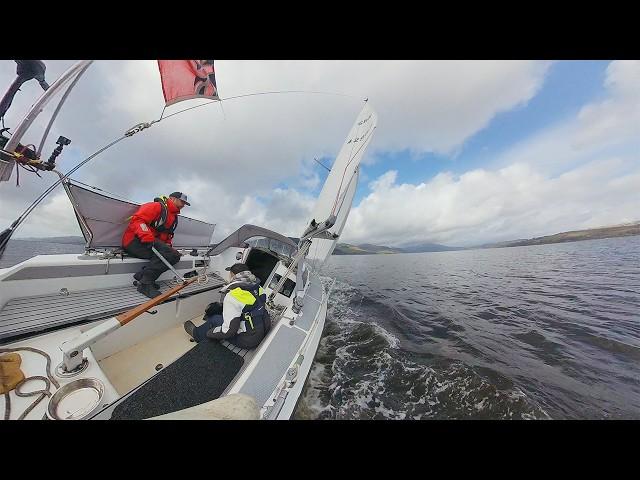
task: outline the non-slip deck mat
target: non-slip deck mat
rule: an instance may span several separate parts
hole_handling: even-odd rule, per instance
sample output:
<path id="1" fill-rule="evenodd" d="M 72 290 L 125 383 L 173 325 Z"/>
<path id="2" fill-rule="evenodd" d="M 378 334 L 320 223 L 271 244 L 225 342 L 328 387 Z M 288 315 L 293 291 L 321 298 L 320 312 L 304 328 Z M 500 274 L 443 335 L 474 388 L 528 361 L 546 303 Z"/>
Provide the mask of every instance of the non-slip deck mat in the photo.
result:
<path id="1" fill-rule="evenodd" d="M 0 311 L 0 339 L 9 339 L 16 336 L 60 326 L 107 318 L 124 312 L 148 300 L 148 298 L 137 291 L 133 285 L 122 286 L 83 291 L 75 291 L 66 296 L 55 294 L 15 298 L 8 301 Z M 196 282 L 186 287 L 176 295 L 165 301 L 166 302 L 182 297 L 213 289 L 219 288 L 225 284 L 224 280 L 213 274 L 209 274 L 209 281 L 203 285 Z M 169 280 L 158 281 L 163 293 L 176 284 Z"/>
<path id="2" fill-rule="evenodd" d="M 153 417 L 195 406 L 218 398 L 240 370 L 244 362 L 243 358 L 222 345 L 217 341 L 202 341 L 177 360 L 164 369 L 115 408 L 111 418 L 118 420 L 137 420 Z"/>

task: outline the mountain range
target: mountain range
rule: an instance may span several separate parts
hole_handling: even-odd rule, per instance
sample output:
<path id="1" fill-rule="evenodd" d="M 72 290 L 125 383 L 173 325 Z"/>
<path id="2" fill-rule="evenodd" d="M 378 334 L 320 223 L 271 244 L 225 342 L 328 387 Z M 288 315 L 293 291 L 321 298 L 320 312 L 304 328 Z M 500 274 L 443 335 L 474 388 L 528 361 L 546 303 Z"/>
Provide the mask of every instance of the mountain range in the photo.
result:
<path id="1" fill-rule="evenodd" d="M 338 243 L 333 253 L 335 255 L 357 255 L 380 254 L 415 253 L 447 251 L 460 250 L 464 248 L 456 247 L 451 247 L 439 244 L 431 243 L 426 243 L 414 245 L 406 247 L 392 247 L 369 244 L 365 244 L 355 245 L 343 243 Z"/>
<path id="2" fill-rule="evenodd" d="M 497 248 L 545 244 L 571 242 L 576 241 L 607 238 L 636 235 L 640 235 L 640 221 L 622 225 L 564 232 L 546 236 L 539 237 L 486 244 L 475 248 Z"/>
<path id="3" fill-rule="evenodd" d="M 569 231 L 546 236 L 491 243 L 468 247 L 454 247 L 433 243 L 424 243 L 401 247 L 392 247 L 365 243 L 357 245 L 342 243 L 338 243 L 333 253 L 335 255 L 362 255 L 435 252 L 476 249 L 497 248 L 570 242 L 585 240 L 636 235 L 640 235 L 640 221 L 620 225 L 581 230 Z M 16 238 L 12 241 L 25 241 L 85 245 L 85 240 L 79 236 L 59 236 L 61 237 L 27 238 Z M 290 237 L 297 242 L 298 238 Z"/>
<path id="4" fill-rule="evenodd" d="M 453 247 L 431 243 L 426 243 L 405 247 L 391 247 L 368 244 L 354 245 L 339 242 L 334 251 L 334 255 L 355 255 L 378 254 L 413 253 L 445 251 L 511 247 L 569 242 L 636 235 L 640 235 L 640 221 L 621 225 L 563 232 L 547 236 L 492 243 L 469 247 Z"/>

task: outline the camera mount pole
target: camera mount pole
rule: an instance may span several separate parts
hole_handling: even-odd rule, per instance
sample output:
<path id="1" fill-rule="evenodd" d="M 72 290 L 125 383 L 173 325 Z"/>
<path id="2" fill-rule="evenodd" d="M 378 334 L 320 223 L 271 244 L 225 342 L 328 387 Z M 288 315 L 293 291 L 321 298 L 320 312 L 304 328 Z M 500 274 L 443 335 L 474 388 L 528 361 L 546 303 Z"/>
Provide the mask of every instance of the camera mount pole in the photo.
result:
<path id="1" fill-rule="evenodd" d="M 47 161 L 47 163 L 50 169 L 55 168 L 55 159 L 61 154 L 64 146 L 71 144 L 71 140 L 61 135 L 56 142 L 57 146 Z"/>

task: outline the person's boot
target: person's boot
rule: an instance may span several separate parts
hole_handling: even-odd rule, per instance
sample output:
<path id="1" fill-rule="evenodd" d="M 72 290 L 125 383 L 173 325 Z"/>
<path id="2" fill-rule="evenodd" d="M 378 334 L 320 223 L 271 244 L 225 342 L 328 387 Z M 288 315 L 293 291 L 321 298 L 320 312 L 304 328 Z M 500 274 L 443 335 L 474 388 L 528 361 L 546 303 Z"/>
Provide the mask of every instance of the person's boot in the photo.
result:
<path id="1" fill-rule="evenodd" d="M 184 324 L 184 328 L 187 334 L 191 337 L 191 341 L 195 341 L 194 332 L 194 331 L 196 327 L 194 323 L 190 321 L 186 321 Z"/>
<path id="2" fill-rule="evenodd" d="M 162 294 L 161 293 L 158 289 L 155 288 L 153 284 L 139 283 L 138 287 L 137 288 L 138 292 L 141 293 L 149 298 L 154 298 Z"/>
<path id="3" fill-rule="evenodd" d="M 143 267 L 142 269 L 133 276 L 136 281 L 139 282 L 142 280 L 144 269 L 147 267 Z M 160 285 L 156 282 L 154 282 L 153 285 L 158 291 L 160 289 Z"/>

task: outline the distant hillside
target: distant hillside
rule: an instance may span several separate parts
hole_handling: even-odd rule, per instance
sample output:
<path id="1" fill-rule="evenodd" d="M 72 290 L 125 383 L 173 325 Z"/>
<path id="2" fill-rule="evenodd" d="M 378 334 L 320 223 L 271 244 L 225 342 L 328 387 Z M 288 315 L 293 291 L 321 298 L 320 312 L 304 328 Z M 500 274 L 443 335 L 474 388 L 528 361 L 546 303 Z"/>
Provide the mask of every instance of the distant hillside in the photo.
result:
<path id="1" fill-rule="evenodd" d="M 405 253 L 415 253 L 432 252 L 447 251 L 464 250 L 464 247 L 452 247 L 439 244 L 431 243 L 424 243 L 411 246 L 403 247 L 402 250 Z"/>
<path id="2" fill-rule="evenodd" d="M 15 238 L 14 237 L 13 241 L 25 241 L 36 242 L 49 243 L 68 244 L 72 244 L 83 245 L 86 243 L 83 237 L 77 236 L 61 236 L 59 237 L 43 237 L 41 238 L 37 237 Z"/>
<path id="3" fill-rule="evenodd" d="M 606 238 L 640 235 L 640 221 L 622 225 L 564 232 L 547 236 L 493 243 L 470 247 L 452 247 L 431 243 L 419 244 L 400 248 L 366 244 L 357 245 L 338 243 L 334 251 L 333 255 L 361 255 L 407 253 L 414 253 L 448 251 L 463 250 L 482 248 L 497 248 L 532 245 L 559 243 Z"/>
<path id="4" fill-rule="evenodd" d="M 617 226 L 564 232 L 547 236 L 516 240 L 482 245 L 475 248 L 496 248 L 521 246 L 560 243 L 596 239 L 640 235 L 640 222 L 633 222 L 635 223 Z"/>
<path id="5" fill-rule="evenodd" d="M 454 247 L 449 247 L 444 245 L 429 243 L 400 248 L 368 244 L 352 245 L 353 244 L 338 243 L 334 251 L 334 255 L 359 255 L 382 254 L 413 253 L 433 252 L 442 251 L 459 250 L 462 248 Z"/>
<path id="6" fill-rule="evenodd" d="M 404 253 L 402 250 L 384 246 L 379 246 L 368 244 L 358 245 L 354 245 L 342 243 L 338 243 L 335 248 L 333 254 L 336 255 L 359 255 L 382 254 Z"/>

